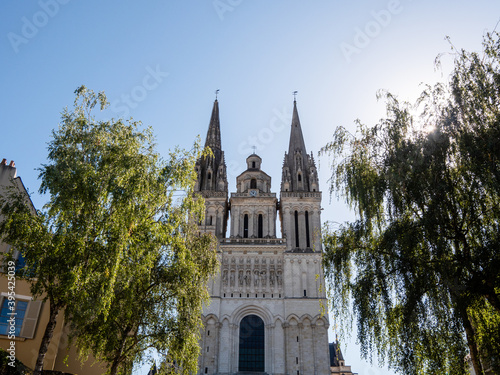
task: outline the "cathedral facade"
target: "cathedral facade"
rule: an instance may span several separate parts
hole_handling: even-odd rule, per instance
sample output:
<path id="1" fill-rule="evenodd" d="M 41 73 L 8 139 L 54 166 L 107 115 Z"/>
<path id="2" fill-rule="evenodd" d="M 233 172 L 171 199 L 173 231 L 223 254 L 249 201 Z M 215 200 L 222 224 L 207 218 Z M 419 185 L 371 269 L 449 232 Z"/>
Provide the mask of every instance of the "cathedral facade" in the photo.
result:
<path id="1" fill-rule="evenodd" d="M 271 177 L 262 170 L 262 158 L 253 153 L 246 158 L 247 169 L 236 178 L 236 191 L 229 195 L 224 153 L 222 149 L 218 101 L 215 99 L 206 140 L 213 154 L 196 161 L 198 179 L 194 190 L 205 198 L 206 210 L 205 219 L 199 226 L 200 231 L 213 233 L 219 241 L 220 272 L 211 280 L 209 287 L 211 300 L 204 310 L 203 317 L 204 325 L 200 340 L 199 374 L 220 374 L 257 373 L 273 375 L 330 375 L 330 356 L 327 331 L 329 326 L 322 262 L 321 225 L 321 199 L 316 166 L 312 154 L 307 153 L 295 100 L 293 111 L 288 152 L 285 151 L 279 195 L 271 189 Z"/>

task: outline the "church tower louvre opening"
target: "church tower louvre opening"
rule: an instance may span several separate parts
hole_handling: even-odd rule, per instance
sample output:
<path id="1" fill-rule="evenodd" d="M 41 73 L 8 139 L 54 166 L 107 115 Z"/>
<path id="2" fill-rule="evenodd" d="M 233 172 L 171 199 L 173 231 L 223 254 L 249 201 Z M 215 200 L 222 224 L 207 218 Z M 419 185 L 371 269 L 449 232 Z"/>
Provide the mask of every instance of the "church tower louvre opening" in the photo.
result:
<path id="1" fill-rule="evenodd" d="M 219 240 L 220 271 L 209 282 L 210 303 L 204 307 L 201 334 L 198 374 L 267 374 L 271 375 L 300 374 L 305 375 L 330 374 L 330 347 L 328 341 L 328 319 L 322 266 L 321 227 L 321 196 L 314 157 L 307 153 L 295 99 L 293 103 L 289 147 L 284 157 L 279 197 L 272 189 L 271 178 L 264 170 L 265 161 L 255 152 L 246 158 L 246 170 L 236 177 L 236 190 L 229 195 L 219 116 L 219 103 L 215 99 L 205 145 L 211 148 L 213 155 L 199 159 L 195 166 L 198 177 L 195 188 L 196 192 L 205 198 L 206 215 L 198 230 L 213 233 Z M 226 234 L 229 217 L 231 221 L 230 232 Z M 281 221 L 278 232 L 276 223 L 278 216 Z"/>

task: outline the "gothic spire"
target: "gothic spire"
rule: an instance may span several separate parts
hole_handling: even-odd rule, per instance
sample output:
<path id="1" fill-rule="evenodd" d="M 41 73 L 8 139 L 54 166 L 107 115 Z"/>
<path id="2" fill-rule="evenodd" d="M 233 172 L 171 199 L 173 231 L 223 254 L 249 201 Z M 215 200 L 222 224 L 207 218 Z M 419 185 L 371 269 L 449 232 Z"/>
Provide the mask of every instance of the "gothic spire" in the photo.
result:
<path id="1" fill-rule="evenodd" d="M 212 113 L 208 130 L 206 138 L 205 147 L 209 146 L 214 154 L 215 154 L 221 151 L 221 139 L 220 128 L 219 111 L 218 102 L 217 98 L 214 102 Z"/>
<path id="2" fill-rule="evenodd" d="M 225 238 L 228 216 L 228 187 L 226 166 L 221 144 L 221 131 L 220 126 L 218 101 L 216 96 L 213 107 L 209 125 L 205 142 L 205 147 L 211 148 L 211 153 L 203 155 L 196 161 L 195 168 L 197 179 L 194 186 L 194 192 L 200 194 L 205 200 L 206 215 L 204 221 L 199 222 L 199 230 L 212 233 L 219 239 Z"/>
<path id="3" fill-rule="evenodd" d="M 226 166 L 224 158 L 224 153 L 221 146 L 221 137 L 218 102 L 217 98 L 214 103 L 205 143 L 205 147 L 210 147 L 212 154 L 210 155 L 200 157 L 196 163 L 196 167 L 195 168 L 198 175 L 198 179 L 195 185 L 195 191 L 223 191 L 227 192 L 227 185 Z"/>
<path id="4" fill-rule="evenodd" d="M 306 149 L 300 122 L 297 107 L 296 100 L 294 100 L 294 104 L 291 127 L 289 146 L 288 152 L 285 156 L 283 165 L 282 182 L 281 191 L 309 191 L 313 192 L 318 191 L 318 184 L 316 167 L 312 155 L 308 155 Z"/>
<path id="5" fill-rule="evenodd" d="M 297 152 L 299 152 L 303 155 L 306 155 L 307 153 L 303 136 L 301 126 L 297 109 L 296 100 L 294 100 L 294 104 L 292 120 L 290 137 L 288 155 L 293 155 Z"/>

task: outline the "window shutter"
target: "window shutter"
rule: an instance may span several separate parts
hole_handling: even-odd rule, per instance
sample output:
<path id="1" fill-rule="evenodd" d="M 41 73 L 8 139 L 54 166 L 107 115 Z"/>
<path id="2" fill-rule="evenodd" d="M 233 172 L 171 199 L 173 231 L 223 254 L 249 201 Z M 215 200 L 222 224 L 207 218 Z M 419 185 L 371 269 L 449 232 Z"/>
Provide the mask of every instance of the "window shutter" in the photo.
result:
<path id="1" fill-rule="evenodd" d="M 26 313 L 21 331 L 20 336 L 25 338 L 32 339 L 34 336 L 37 323 L 42 303 L 42 301 L 30 301 Z"/>

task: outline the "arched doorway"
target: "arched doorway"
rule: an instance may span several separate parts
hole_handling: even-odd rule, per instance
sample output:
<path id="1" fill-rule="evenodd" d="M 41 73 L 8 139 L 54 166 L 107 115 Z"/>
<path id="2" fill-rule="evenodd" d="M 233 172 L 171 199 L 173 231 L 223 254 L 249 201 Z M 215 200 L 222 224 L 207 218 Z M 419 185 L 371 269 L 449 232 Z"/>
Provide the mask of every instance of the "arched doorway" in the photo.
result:
<path id="1" fill-rule="evenodd" d="M 239 345 L 239 363 L 238 367 L 239 371 L 243 371 L 264 372 L 265 368 L 265 358 L 264 337 L 265 333 L 263 320 L 259 317 L 255 315 L 248 315 L 242 319 L 240 324 Z"/>

